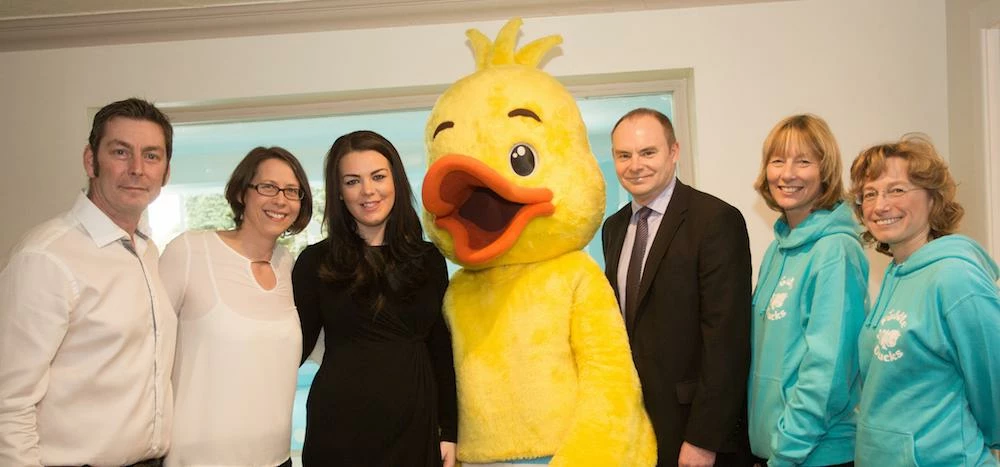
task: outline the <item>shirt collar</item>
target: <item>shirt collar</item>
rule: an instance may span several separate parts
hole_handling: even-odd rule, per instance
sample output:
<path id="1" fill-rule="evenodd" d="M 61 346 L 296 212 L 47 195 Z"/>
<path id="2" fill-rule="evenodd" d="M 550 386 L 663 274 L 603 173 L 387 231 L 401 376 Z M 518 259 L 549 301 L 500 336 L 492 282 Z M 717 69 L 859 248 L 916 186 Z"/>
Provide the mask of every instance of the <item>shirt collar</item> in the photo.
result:
<path id="1" fill-rule="evenodd" d="M 667 186 L 649 203 L 645 206 L 651 209 L 653 212 L 662 216 L 665 212 L 673 193 L 677 179 L 676 174 Z M 644 206 L 631 200 L 631 205 L 633 216 Z"/>
<path id="2" fill-rule="evenodd" d="M 101 211 L 82 191 L 77 197 L 71 212 L 79 221 L 98 247 L 103 247 L 121 239 L 130 239 L 130 235 L 115 223 L 107 214 Z M 148 221 L 144 215 L 137 226 L 136 235 L 145 241 L 151 236 Z"/>

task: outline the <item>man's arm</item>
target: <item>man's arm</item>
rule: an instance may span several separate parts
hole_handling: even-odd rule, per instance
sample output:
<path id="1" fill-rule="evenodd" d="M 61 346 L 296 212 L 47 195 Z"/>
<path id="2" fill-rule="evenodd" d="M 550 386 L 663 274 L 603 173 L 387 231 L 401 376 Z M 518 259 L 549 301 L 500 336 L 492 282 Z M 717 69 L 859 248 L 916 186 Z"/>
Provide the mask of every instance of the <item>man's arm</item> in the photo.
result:
<path id="1" fill-rule="evenodd" d="M 77 294 L 68 272 L 61 263 L 43 253 L 20 252 L 11 258 L 10 262 L 0 274 L 0 465 L 34 466 L 41 465 L 36 417 L 36 407 L 47 391 L 50 365 L 68 329 L 69 313 Z"/>
<path id="2" fill-rule="evenodd" d="M 602 251 L 605 266 L 604 270 L 606 275 L 610 271 L 609 266 L 611 260 L 610 255 L 612 248 L 611 242 L 612 240 L 609 226 L 612 222 L 614 215 L 604 221 L 601 229 Z"/>
<path id="3" fill-rule="evenodd" d="M 190 279 L 190 267 L 191 249 L 189 243 L 189 236 L 185 233 L 177 237 L 169 243 L 159 258 L 159 274 L 175 313 L 180 316 L 184 307 L 184 302 Z"/>
<path id="4" fill-rule="evenodd" d="M 745 222 L 739 211 L 727 205 L 709 221 L 698 250 L 698 282 L 702 341 L 700 377 L 684 436 L 685 442 L 708 451 L 718 452 L 732 435 L 744 411 L 746 394 L 746 382 L 749 369 L 751 280 L 751 267 L 749 243 Z"/>

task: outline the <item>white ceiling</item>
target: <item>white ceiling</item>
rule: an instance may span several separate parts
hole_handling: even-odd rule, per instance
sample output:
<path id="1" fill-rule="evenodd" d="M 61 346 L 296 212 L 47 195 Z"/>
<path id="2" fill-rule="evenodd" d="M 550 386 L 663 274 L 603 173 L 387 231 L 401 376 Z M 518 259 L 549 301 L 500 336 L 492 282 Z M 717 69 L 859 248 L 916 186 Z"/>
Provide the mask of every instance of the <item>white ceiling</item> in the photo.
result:
<path id="1" fill-rule="evenodd" d="M 442 23 L 502 19 L 517 16 L 527 17 L 603 13 L 610 12 L 678 8 L 788 0 L 141 0 L 0 0 L 0 52 L 8 51 L 252 35 Z"/>

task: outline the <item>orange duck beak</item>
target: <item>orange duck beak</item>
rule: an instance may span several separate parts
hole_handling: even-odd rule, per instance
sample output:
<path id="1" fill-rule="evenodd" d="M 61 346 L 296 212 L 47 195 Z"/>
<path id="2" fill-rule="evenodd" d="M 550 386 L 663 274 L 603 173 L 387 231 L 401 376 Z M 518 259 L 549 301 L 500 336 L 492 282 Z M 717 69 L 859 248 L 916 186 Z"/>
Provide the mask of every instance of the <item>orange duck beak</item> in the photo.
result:
<path id="1" fill-rule="evenodd" d="M 424 208 L 435 217 L 435 225 L 447 231 L 453 238 L 456 258 L 463 264 L 480 265 L 498 257 L 510 249 L 532 219 L 553 214 L 555 209 L 552 203 L 553 194 L 548 188 L 532 188 L 517 186 L 477 159 L 465 155 L 449 154 L 437 160 L 427 171 L 422 190 Z"/>

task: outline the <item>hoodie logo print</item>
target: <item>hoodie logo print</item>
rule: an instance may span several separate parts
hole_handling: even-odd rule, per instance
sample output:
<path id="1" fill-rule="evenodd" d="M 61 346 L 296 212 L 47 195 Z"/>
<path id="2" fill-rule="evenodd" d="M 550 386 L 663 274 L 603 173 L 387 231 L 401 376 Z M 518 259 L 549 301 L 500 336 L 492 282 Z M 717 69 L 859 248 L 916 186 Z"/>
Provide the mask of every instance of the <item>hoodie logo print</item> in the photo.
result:
<path id="1" fill-rule="evenodd" d="M 780 320 L 788 315 L 784 308 L 784 303 L 788 296 L 790 289 L 794 286 L 795 278 L 784 276 L 780 278 L 777 288 L 771 297 L 767 308 L 765 312 L 765 316 L 767 320 L 773 321 Z"/>
<path id="2" fill-rule="evenodd" d="M 892 362 L 898 360 L 903 357 L 904 351 L 896 349 L 899 339 L 902 335 L 903 330 L 907 327 L 907 320 L 908 316 L 905 311 L 895 310 L 891 310 L 879 321 L 879 329 L 876 336 L 878 341 L 873 350 L 874 356 L 881 361 L 886 362 Z"/>

